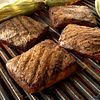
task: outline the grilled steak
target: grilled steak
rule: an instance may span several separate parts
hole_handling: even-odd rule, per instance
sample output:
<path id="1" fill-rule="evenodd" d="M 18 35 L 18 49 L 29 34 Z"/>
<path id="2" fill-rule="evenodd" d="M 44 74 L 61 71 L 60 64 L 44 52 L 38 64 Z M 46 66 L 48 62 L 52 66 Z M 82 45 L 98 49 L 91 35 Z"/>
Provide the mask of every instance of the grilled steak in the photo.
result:
<path id="1" fill-rule="evenodd" d="M 61 6 L 50 8 L 49 13 L 52 25 L 54 26 L 52 27 L 59 28 L 64 28 L 66 25 L 71 24 L 76 24 L 88 26 L 96 26 L 96 20 L 94 16 L 89 8 L 85 6 L 70 5 L 68 6 Z"/>
<path id="2" fill-rule="evenodd" d="M 36 45 L 28 51 L 14 58 L 7 62 L 6 66 L 9 73 L 13 78 L 19 85 L 20 86 L 24 89 L 30 93 L 34 93 L 39 91 L 50 86 L 63 79 L 67 77 L 71 74 L 76 71 L 77 67 L 75 59 L 70 55 L 69 55 L 67 51 L 66 51 L 58 45 L 52 41 L 50 40 L 46 40 Z"/>
<path id="3" fill-rule="evenodd" d="M 68 24 L 70 25 L 66 26 L 61 35 L 59 41 L 60 41 L 60 45 L 68 49 L 73 50 L 80 53 L 96 59 L 100 60 L 100 28 L 92 28 L 84 26 L 81 26 L 73 24 Z"/>
<path id="4" fill-rule="evenodd" d="M 38 41 L 46 32 L 48 28 L 48 26 L 31 18 L 26 16 L 19 16 L 15 17 L 11 19 L 0 24 L 0 41 L 9 45 L 9 46 L 13 46 L 17 48 L 22 51 L 26 51 L 27 50 L 31 47 L 38 42 Z"/>

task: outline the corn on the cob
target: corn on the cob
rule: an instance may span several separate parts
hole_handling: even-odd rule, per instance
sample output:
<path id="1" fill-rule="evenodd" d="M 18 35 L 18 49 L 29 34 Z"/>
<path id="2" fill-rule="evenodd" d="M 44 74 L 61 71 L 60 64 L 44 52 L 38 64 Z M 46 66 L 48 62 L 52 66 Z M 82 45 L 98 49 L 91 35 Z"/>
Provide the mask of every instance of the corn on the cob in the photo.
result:
<path id="1" fill-rule="evenodd" d="M 80 0 L 45 0 L 45 4 L 47 4 L 49 6 L 53 6 L 64 5 L 65 3 L 68 4 L 72 4 L 78 2 Z"/>
<path id="2" fill-rule="evenodd" d="M 4 20 L 8 19 L 14 16 L 21 14 L 26 14 L 34 11 L 38 9 L 41 4 L 42 3 L 37 3 L 33 1 L 35 0 L 12 0 L 13 2 L 4 3 L 0 4 L 0 22 Z"/>
<path id="3" fill-rule="evenodd" d="M 77 2 L 81 0 L 33 0 L 36 2 L 44 2 L 46 5 L 51 6 L 55 6 L 64 5 L 65 3 L 68 4 L 72 4 Z"/>
<path id="4" fill-rule="evenodd" d="M 100 17 L 100 0 L 95 0 L 95 7 L 98 14 Z"/>

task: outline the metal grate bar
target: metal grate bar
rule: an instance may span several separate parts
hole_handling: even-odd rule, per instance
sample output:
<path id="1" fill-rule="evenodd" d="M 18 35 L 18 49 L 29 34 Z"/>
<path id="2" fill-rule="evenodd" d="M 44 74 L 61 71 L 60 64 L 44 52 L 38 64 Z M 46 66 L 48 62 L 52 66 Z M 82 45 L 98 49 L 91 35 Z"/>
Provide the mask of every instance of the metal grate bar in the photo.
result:
<path id="1" fill-rule="evenodd" d="M 83 79 L 87 85 L 92 88 L 93 91 L 98 94 L 100 93 L 100 88 L 98 84 L 96 83 L 89 77 L 83 72 L 81 73 L 77 73 L 78 77 L 81 77 L 82 81 Z"/>
<path id="2" fill-rule="evenodd" d="M 29 99 L 32 100 L 39 100 L 37 97 L 32 95 L 25 91 L 24 91 Z"/>
<path id="3" fill-rule="evenodd" d="M 17 55 L 19 55 L 17 53 L 6 45 L 4 44 L 1 45 L 7 50 L 7 51 L 11 56 L 12 58 L 16 56 Z"/>
<path id="4" fill-rule="evenodd" d="M 85 100 L 74 88 L 70 83 L 66 81 L 67 82 L 62 83 L 61 86 L 62 87 L 64 88 L 61 88 L 65 90 L 65 92 L 69 92 L 67 93 L 73 98 L 71 99 L 80 100 Z"/>
<path id="5" fill-rule="evenodd" d="M 40 92 L 40 94 L 43 98 L 45 100 L 56 100 L 50 95 L 48 95 L 42 92 Z"/>
<path id="6" fill-rule="evenodd" d="M 88 0 L 89 2 L 94 3 L 96 1 L 94 0 Z M 86 0 L 81 0 L 84 1 L 88 1 Z"/>
<path id="7" fill-rule="evenodd" d="M 5 82 L 11 92 L 13 96 L 16 100 L 23 100 L 23 97 L 18 90 L 11 80 L 10 78 L 7 74 L 6 70 L 4 68 L 0 62 L 0 75 Z"/>
<path id="8" fill-rule="evenodd" d="M 84 0 L 81 2 L 86 2 L 88 4 L 93 6 L 94 8 L 95 4 L 94 0 Z"/>
<path id="9" fill-rule="evenodd" d="M 91 9 L 94 14 L 96 14 L 95 8 L 91 5 L 87 4 L 89 3 L 83 2 L 82 3 L 86 5 Z"/>
<path id="10" fill-rule="evenodd" d="M 76 78 L 72 79 L 70 79 L 73 83 L 79 90 L 81 93 L 82 91 L 82 93 L 87 99 L 92 100 L 90 99 L 94 100 L 93 96 L 95 96 L 83 83 Z"/>
<path id="11" fill-rule="evenodd" d="M 92 66 L 93 64 L 93 67 L 96 67 L 94 68 L 100 70 L 100 66 L 95 62 L 91 59 L 89 58 L 86 59 L 91 63 Z"/>
<path id="12" fill-rule="evenodd" d="M 52 90 L 59 100 L 70 100 L 70 99 L 61 89 L 56 87 L 57 88 L 54 87 L 49 88 Z"/>
<path id="13" fill-rule="evenodd" d="M 77 63 L 84 69 L 82 70 L 85 70 L 95 79 L 100 83 L 100 77 L 93 69 L 93 68 L 88 66 L 77 57 L 73 54 L 71 53 L 74 57 L 75 58 L 77 59 Z"/>
<path id="14" fill-rule="evenodd" d="M 7 95 L 5 91 L 1 85 L 0 83 L 0 100 L 10 100 Z"/>
<path id="15" fill-rule="evenodd" d="M 0 46 L 0 56 L 6 64 L 6 62 L 7 62 L 9 58 Z"/>

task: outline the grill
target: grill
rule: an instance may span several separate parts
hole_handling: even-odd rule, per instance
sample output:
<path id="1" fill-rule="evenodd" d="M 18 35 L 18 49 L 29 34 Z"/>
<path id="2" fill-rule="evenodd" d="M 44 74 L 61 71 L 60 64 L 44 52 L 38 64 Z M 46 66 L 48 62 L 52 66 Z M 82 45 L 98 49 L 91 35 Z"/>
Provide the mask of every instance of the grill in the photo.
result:
<path id="1" fill-rule="evenodd" d="M 0 47 L 0 99 L 3 100 L 24 100 L 100 100 L 100 63 L 92 60 L 93 59 L 87 58 L 83 58 L 80 56 L 73 54 L 75 53 L 69 52 L 72 56 L 74 56 L 79 66 L 79 72 L 78 70 L 75 74 L 51 87 L 40 92 L 35 94 L 30 94 L 25 91 L 16 84 L 14 80 L 10 77 L 6 69 L 6 67 L 5 65 L 7 61 L 8 60 L 14 57 L 19 54 L 20 54 L 18 51 L 11 48 L 3 44 L 1 44 Z M 59 37 L 60 33 L 59 31 L 52 28 L 50 24 L 50 22 L 46 8 L 44 11 L 44 9 L 41 11 L 39 11 L 35 13 L 31 16 L 49 25 L 49 30 L 50 36 L 53 40 L 57 42 L 57 38 Z M 94 0 L 83 0 L 82 3 L 83 4 L 88 6 L 93 12 L 96 16 L 98 22 L 98 26 L 100 26 L 100 19 L 97 15 L 95 11 L 94 4 Z"/>

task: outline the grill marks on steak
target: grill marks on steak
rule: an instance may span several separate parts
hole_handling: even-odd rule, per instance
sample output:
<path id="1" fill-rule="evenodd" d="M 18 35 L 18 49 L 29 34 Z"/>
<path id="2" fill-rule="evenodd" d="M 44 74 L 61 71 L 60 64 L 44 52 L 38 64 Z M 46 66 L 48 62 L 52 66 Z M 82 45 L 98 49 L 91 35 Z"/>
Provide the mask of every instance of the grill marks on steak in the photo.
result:
<path id="1" fill-rule="evenodd" d="M 58 45 L 52 41 L 50 40 L 46 40 L 36 45 L 28 51 L 14 58 L 7 62 L 7 68 L 9 73 L 20 86 L 28 91 L 28 92 L 33 93 L 34 93 L 48 87 L 65 78 L 74 72 L 75 72 L 77 67 L 75 59 L 70 55 L 69 55 L 67 51 L 66 51 Z"/>
<path id="2" fill-rule="evenodd" d="M 80 54 L 84 54 L 93 58 L 100 60 L 100 29 L 98 28 L 92 28 L 84 26 L 74 25 L 75 24 L 71 24 L 67 26 L 66 26 L 61 35 L 59 39 L 60 45 L 68 49 L 76 51 L 82 53 Z"/>
<path id="3" fill-rule="evenodd" d="M 62 28 L 69 24 L 76 24 L 88 26 L 96 26 L 97 23 L 96 22 L 95 16 L 93 15 L 91 10 L 86 6 L 71 5 L 67 6 L 69 5 L 65 6 L 61 6 L 55 7 L 50 8 L 49 13 L 52 25 L 56 28 Z"/>
<path id="4" fill-rule="evenodd" d="M 44 36 L 44 35 L 46 32 L 48 28 L 48 26 L 31 18 L 26 16 L 19 16 L 15 17 L 11 19 L 0 24 L 1 28 L 0 29 L 0 41 L 2 41 L 7 44 L 11 46 L 14 46 L 23 51 L 25 51 L 32 47 L 33 45 L 37 43 L 42 36 Z"/>

